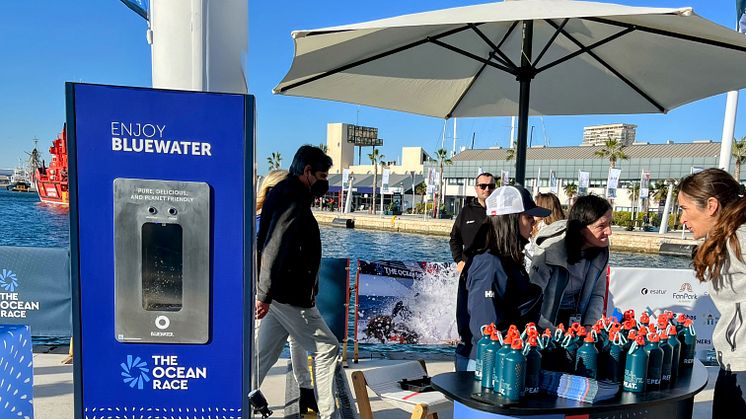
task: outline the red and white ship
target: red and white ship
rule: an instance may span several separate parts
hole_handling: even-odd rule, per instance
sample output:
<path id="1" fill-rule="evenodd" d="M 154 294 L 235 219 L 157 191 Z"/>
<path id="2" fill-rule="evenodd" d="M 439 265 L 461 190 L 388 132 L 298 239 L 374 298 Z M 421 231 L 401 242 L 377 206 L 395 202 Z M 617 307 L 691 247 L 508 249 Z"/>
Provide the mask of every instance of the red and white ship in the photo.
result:
<path id="1" fill-rule="evenodd" d="M 63 130 L 54 141 L 49 150 L 52 156 L 49 168 L 44 164 L 36 170 L 34 180 L 36 184 L 37 192 L 41 201 L 46 203 L 65 206 L 69 205 L 68 180 L 68 160 L 66 136 L 66 130 L 63 125 Z"/>

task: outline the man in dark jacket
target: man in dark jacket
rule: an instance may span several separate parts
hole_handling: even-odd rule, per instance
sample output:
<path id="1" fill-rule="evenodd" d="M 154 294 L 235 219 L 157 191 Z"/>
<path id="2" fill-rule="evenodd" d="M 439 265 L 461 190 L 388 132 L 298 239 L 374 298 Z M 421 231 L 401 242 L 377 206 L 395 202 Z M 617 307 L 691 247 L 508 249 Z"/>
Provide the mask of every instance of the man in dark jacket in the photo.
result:
<path id="1" fill-rule="evenodd" d="M 457 371 L 465 371 L 471 350 L 472 335 L 469 328 L 469 316 L 467 307 L 468 297 L 466 286 L 466 274 L 468 270 L 467 263 L 475 250 L 482 244 L 479 238 L 480 230 L 486 216 L 486 205 L 485 201 L 496 188 L 494 175 L 487 173 L 482 173 L 477 176 L 475 186 L 476 198 L 466 203 L 456 219 L 452 228 L 449 243 L 453 259 L 457 264 L 457 268 L 461 274 L 458 286 L 456 312 L 457 327 L 460 340 L 455 352 L 455 365 Z"/>
<path id="2" fill-rule="evenodd" d="M 324 321 L 315 305 L 318 288 L 318 274 L 321 258 L 321 245 L 319 228 L 311 209 L 314 197 L 322 197 L 328 190 L 328 173 L 333 161 L 320 148 L 304 145 L 296 152 L 287 177 L 273 188 L 263 206 L 258 235 L 258 248 L 260 265 L 256 299 L 256 318 L 262 320 L 257 329 L 258 381 L 260 386 L 269 370 L 277 360 L 290 334 L 304 349 L 314 355 L 319 417 L 324 419 L 333 418 L 336 414 L 334 395 L 334 373 L 337 361 L 338 341 Z"/>

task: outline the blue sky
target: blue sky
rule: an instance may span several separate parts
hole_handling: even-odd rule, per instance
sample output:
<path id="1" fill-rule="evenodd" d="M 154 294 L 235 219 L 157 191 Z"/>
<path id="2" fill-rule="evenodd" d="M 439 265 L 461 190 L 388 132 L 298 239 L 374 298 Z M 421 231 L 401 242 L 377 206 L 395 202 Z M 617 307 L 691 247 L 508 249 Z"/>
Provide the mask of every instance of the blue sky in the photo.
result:
<path id="1" fill-rule="evenodd" d="M 63 126 L 65 115 L 64 82 L 69 81 L 150 87 L 150 49 L 145 38 L 146 22 L 117 0 L 83 0 L 68 2 L 56 0 L 2 0 L 3 16 L 0 25 L 0 81 L 0 168 L 10 168 L 33 147 L 32 139 L 37 137 L 48 162 L 47 148 Z M 251 0 L 249 4 L 249 44 L 248 69 L 249 91 L 257 97 L 257 135 L 259 172 L 267 171 L 266 158 L 272 151 L 283 154 L 283 167 L 288 165 L 296 148 L 305 143 L 317 144 L 325 142 L 327 122 L 344 122 L 377 127 L 384 142 L 383 152 L 389 160 L 397 159 L 403 145 L 420 145 L 432 153 L 440 144 L 443 120 L 347 104 L 272 95 L 271 90 L 287 72 L 293 56 L 292 30 L 318 28 L 482 2 L 459 0 L 360 0 L 350 4 L 350 0 L 299 1 Z M 656 143 L 671 139 L 681 143 L 701 139 L 720 140 L 726 99 L 724 94 L 684 106 L 665 115 L 548 116 L 529 120 L 534 127 L 533 144 L 544 144 L 545 133 L 551 146 L 576 145 L 581 141 L 583 127 L 587 125 L 621 122 L 638 124 L 638 140 Z M 474 132 L 477 147 L 506 146 L 510 131 L 510 117 L 458 119 L 459 145 L 468 145 Z M 691 6 L 700 15 L 728 27 L 735 25 L 735 1 L 689 0 L 616 0 L 617 3 L 638 6 L 673 7 Z M 741 97 L 736 126 L 736 137 L 746 136 L 746 98 Z"/>

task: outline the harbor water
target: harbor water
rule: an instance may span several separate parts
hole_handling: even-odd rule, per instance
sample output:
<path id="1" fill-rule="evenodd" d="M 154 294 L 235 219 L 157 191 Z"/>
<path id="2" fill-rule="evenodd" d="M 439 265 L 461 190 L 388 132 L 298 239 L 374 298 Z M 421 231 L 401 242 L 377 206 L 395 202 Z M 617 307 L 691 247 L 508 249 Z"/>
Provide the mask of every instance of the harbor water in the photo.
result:
<path id="1" fill-rule="evenodd" d="M 414 234 L 359 230 L 322 226 L 321 233 L 324 257 L 351 259 L 351 280 L 355 279 L 355 266 L 358 259 L 367 261 L 382 260 L 449 262 L 451 258 L 447 237 L 418 235 Z M 23 193 L 0 190 L 0 246 L 45 247 L 69 247 L 69 209 L 41 203 L 35 193 Z M 689 259 L 679 257 L 619 252 L 612 252 L 610 265 L 617 266 L 688 269 L 690 265 Z M 430 346 L 426 348 L 411 345 L 365 344 L 360 347 L 376 352 L 403 351 L 421 351 L 450 353 L 453 349 L 448 346 Z M 443 289 L 442 301 L 455 299 L 450 290 Z M 433 319 L 434 326 L 442 319 Z"/>

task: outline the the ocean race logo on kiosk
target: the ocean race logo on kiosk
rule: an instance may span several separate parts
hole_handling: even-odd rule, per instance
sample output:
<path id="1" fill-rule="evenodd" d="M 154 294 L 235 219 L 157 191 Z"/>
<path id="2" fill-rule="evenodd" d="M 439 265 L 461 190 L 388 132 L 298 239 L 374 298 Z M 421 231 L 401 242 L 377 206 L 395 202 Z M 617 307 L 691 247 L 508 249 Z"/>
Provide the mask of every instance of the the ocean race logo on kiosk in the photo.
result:
<path id="1" fill-rule="evenodd" d="M 19 283 L 16 273 L 9 269 L 1 269 L 0 274 L 0 318 L 27 318 L 28 311 L 40 309 L 40 301 L 24 301 L 18 291 Z"/>
<path id="2" fill-rule="evenodd" d="M 127 355 L 126 360 L 120 364 L 122 382 L 131 388 L 141 390 L 148 388 L 157 391 L 179 390 L 183 391 L 189 389 L 190 385 L 198 381 L 208 379 L 208 368 L 204 366 L 185 366 L 181 364 L 177 355 L 151 355 L 152 369 L 148 362 L 138 356 Z"/>

